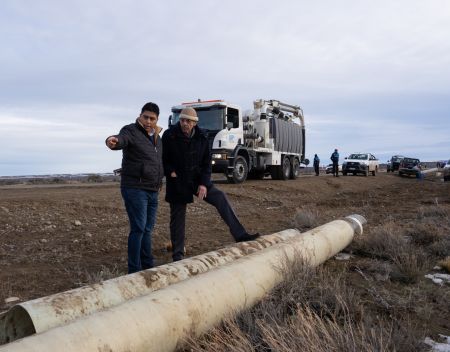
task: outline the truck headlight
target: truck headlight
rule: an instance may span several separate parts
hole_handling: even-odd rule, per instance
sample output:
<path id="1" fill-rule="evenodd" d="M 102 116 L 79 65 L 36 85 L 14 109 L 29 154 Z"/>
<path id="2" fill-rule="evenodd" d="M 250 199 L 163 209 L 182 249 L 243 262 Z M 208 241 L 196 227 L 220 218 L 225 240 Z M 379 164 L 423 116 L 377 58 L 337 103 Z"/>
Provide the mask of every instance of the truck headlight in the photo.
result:
<path id="1" fill-rule="evenodd" d="M 227 155 L 225 154 L 216 153 L 212 154 L 212 159 L 218 159 L 225 160 L 227 159 Z"/>

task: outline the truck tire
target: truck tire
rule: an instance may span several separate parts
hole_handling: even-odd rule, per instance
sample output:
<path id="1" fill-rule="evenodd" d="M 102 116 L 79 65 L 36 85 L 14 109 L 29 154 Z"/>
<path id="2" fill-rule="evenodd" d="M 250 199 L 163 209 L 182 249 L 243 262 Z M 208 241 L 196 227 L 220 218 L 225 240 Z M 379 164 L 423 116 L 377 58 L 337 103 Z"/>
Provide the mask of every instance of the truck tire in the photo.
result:
<path id="1" fill-rule="evenodd" d="M 287 180 L 290 178 L 291 172 L 291 163 L 289 157 L 284 156 L 286 157 L 283 158 L 282 169 L 282 173 L 281 177 L 283 180 Z"/>
<path id="2" fill-rule="evenodd" d="M 376 176 L 376 172 L 378 171 L 376 167 L 372 172 L 372 175 L 375 176 Z"/>
<path id="3" fill-rule="evenodd" d="M 246 159 L 242 156 L 237 156 L 235 159 L 234 163 L 234 167 L 233 171 L 232 176 L 227 176 L 227 178 L 230 183 L 234 183 L 236 184 L 244 182 L 246 180 L 248 173 L 248 167 Z"/>
<path id="4" fill-rule="evenodd" d="M 347 176 L 347 172 L 343 171 L 343 176 Z"/>
<path id="5" fill-rule="evenodd" d="M 296 179 L 300 174 L 300 163 L 298 159 L 294 157 L 293 161 L 292 161 L 290 177 L 292 179 Z"/>

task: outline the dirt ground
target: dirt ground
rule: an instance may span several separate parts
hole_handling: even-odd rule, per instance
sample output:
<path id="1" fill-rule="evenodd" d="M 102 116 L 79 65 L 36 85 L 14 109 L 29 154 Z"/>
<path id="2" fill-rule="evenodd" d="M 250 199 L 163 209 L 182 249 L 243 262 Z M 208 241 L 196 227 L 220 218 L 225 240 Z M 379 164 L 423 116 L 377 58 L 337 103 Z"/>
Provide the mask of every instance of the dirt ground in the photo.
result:
<path id="1" fill-rule="evenodd" d="M 117 182 L 82 183 L 47 185 L 12 185 L 0 187 L 0 312 L 10 307 L 4 302 L 7 297 L 15 296 L 24 301 L 81 286 L 96 280 L 126 274 L 126 258 L 128 223 Z M 412 178 L 403 178 L 393 174 L 379 173 L 376 177 L 350 176 L 335 178 L 330 175 L 313 176 L 304 174 L 296 180 L 285 181 L 259 180 L 249 180 L 239 185 L 231 185 L 220 179 L 215 182 L 217 187 L 225 191 L 247 231 L 268 234 L 294 227 L 294 217 L 298 209 L 312 209 L 317 212 L 319 225 L 337 218 L 356 213 L 365 216 L 368 221 L 364 236 L 370 236 L 373 229 L 388 221 L 411 225 L 423 209 L 438 205 L 450 212 L 450 182 L 445 183 L 438 179 L 417 180 Z M 217 249 L 234 241 L 214 209 L 204 202 L 197 201 L 188 206 L 187 235 L 187 257 Z M 167 252 L 169 212 L 162 189 L 157 222 L 153 235 L 153 251 L 158 265 L 171 262 L 171 253 Z M 450 332 L 448 306 L 440 324 L 440 333 Z M 430 288 L 435 284 L 422 279 Z M 361 259 L 357 257 L 352 259 L 354 265 Z"/>

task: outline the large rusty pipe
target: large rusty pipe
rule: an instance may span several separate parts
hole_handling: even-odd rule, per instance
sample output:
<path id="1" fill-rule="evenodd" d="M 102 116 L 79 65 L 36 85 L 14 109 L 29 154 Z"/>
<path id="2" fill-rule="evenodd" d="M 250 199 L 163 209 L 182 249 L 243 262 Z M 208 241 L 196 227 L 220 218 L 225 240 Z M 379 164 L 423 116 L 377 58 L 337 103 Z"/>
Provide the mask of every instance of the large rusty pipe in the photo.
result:
<path id="1" fill-rule="evenodd" d="M 230 262 L 250 253 L 263 249 L 299 234 L 298 230 L 290 229 L 262 237 L 257 241 L 234 244 L 228 247 L 190 258 L 178 262 L 160 266 L 155 268 L 105 281 L 101 283 L 91 285 L 18 304 L 9 310 L 4 318 L 8 323 L 4 325 L 0 318 L 0 344 L 10 342 L 36 333 L 40 333 L 49 329 L 69 322 L 82 316 L 120 304 L 126 301 L 149 293 L 153 291 L 204 272 L 216 267 Z"/>
<path id="2" fill-rule="evenodd" d="M 251 307 L 261 299 L 282 280 L 282 274 L 279 269 L 285 260 L 290 260 L 299 255 L 312 265 L 317 266 L 342 250 L 352 241 L 355 232 L 360 234 L 366 219 L 357 215 L 352 215 L 343 220 L 336 220 L 266 249 L 245 256 L 233 262 L 218 268 L 116 306 L 76 320 L 68 324 L 11 343 L 0 347 L 0 352 L 51 351 L 63 350 L 68 352 L 89 351 L 172 351 L 181 346 L 187 336 L 200 336 L 225 318 L 243 309 Z"/>

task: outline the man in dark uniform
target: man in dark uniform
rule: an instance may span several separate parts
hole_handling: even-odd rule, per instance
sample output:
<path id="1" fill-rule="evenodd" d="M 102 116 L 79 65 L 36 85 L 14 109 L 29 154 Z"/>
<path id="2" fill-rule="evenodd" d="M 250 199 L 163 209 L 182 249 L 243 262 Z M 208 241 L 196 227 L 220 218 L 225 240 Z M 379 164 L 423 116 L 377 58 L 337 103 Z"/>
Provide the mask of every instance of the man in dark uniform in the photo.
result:
<path id="1" fill-rule="evenodd" d="M 314 155 L 314 159 L 313 163 L 314 169 L 316 176 L 319 176 L 319 169 L 320 159 L 317 154 Z"/>
<path id="2" fill-rule="evenodd" d="M 338 149 L 335 149 L 330 158 L 333 164 L 333 176 L 335 177 L 339 177 L 339 173 L 338 175 L 339 169 L 339 156 Z"/>
<path id="3" fill-rule="evenodd" d="M 198 119 L 195 109 L 187 107 L 180 112 L 180 120 L 162 135 L 164 172 L 166 177 L 166 201 L 170 203 L 170 232 L 174 261 L 183 259 L 184 255 L 186 204 L 193 202 L 193 194 L 215 207 L 224 221 L 228 226 L 230 231 L 236 242 L 255 240 L 260 234 L 248 234 L 236 216 L 225 194 L 214 186 L 211 181 L 211 156 L 209 143 L 205 134 L 197 125 Z"/>

